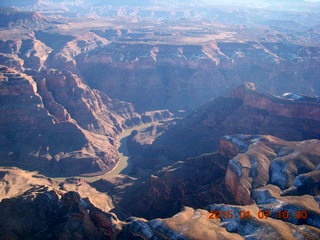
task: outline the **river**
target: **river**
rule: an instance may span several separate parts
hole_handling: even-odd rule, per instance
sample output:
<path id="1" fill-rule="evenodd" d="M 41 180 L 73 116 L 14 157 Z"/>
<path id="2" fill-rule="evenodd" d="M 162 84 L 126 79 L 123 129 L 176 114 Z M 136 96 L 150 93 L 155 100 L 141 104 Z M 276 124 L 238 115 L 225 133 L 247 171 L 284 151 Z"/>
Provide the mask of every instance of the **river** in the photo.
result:
<path id="1" fill-rule="evenodd" d="M 119 160 L 117 164 L 111 171 L 104 173 L 98 174 L 100 173 L 94 173 L 90 175 L 92 176 L 84 175 L 78 177 L 85 179 L 87 181 L 91 182 L 96 181 L 102 178 L 107 177 L 114 176 L 119 174 L 128 166 L 129 154 L 127 146 L 127 139 L 131 134 L 134 130 L 139 130 L 158 124 L 158 122 L 151 122 L 153 123 L 142 124 L 129 129 L 127 129 L 121 133 L 118 137 L 117 141 L 119 142 L 119 146 L 118 150 L 119 156 Z"/>

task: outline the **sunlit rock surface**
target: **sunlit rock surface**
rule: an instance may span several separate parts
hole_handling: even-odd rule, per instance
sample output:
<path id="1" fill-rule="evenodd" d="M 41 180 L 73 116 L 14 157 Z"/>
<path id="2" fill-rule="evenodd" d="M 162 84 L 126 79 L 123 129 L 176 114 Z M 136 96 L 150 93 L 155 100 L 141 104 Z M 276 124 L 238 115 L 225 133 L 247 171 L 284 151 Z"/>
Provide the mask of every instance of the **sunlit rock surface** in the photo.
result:
<path id="1" fill-rule="evenodd" d="M 169 1 L 143 1 L 137 8 L 133 2 L 118 1 L 107 7 L 105 1 L 29 1 L 1 1 L 0 6 L 17 7 L 13 9 L 0 9 L 0 164 L 17 166 L 54 176 L 68 176 L 110 170 L 118 161 L 116 137 L 126 128 L 152 121 L 163 121 L 173 116 L 166 108 L 178 113 L 194 110 L 188 117 L 175 125 L 175 121 L 152 126 L 132 135 L 131 149 L 136 156 L 131 172 L 134 176 L 118 175 L 90 183 L 78 177 L 57 181 L 38 174 L 13 168 L 1 168 L 0 173 L 0 235 L 2 239 L 214 239 L 319 239 L 319 140 L 319 99 L 310 96 L 319 95 L 319 46 L 320 40 L 318 3 L 292 1 L 288 4 L 277 3 L 277 11 L 265 0 L 263 8 L 255 8 L 257 3 L 235 3 L 239 8 L 205 8 L 202 1 L 174 1 L 175 6 L 171 9 Z M 236 88 L 229 97 L 215 97 L 225 96 L 238 85 L 248 81 L 252 82 Z M 181 10 L 182 4 L 189 10 Z M 270 94 L 256 92 L 262 90 Z"/>
<path id="2" fill-rule="evenodd" d="M 256 90 L 254 85 L 248 83 L 240 87 L 234 89 L 230 97 L 220 97 L 213 100 L 190 113 L 187 117 L 174 126 L 154 141 L 154 145 L 145 151 L 152 153 L 153 151 L 157 154 L 163 154 L 172 158 L 177 159 L 214 151 L 220 143 L 220 139 L 225 135 L 236 134 L 268 134 L 282 138 L 286 140 L 299 140 L 319 138 L 320 134 L 320 104 L 318 98 L 313 98 L 292 100 L 267 94 Z M 239 149 L 245 146 L 238 145 Z"/>
<path id="3" fill-rule="evenodd" d="M 1 115 L 0 119 L 1 125 L 1 143 L 0 151 L 2 164 L 20 166 L 28 169 L 39 170 L 45 173 L 53 175 L 78 175 L 84 173 L 110 170 L 116 163 L 118 159 L 116 136 L 126 127 L 141 123 L 141 118 L 128 103 L 113 101 L 101 92 L 89 88 L 74 74 L 52 70 L 28 75 L 18 72 L 14 69 L 2 66 L 0 78 L 1 90 Z M 157 120 L 152 114 L 146 121 Z M 160 111 L 158 119 L 163 115 Z"/>

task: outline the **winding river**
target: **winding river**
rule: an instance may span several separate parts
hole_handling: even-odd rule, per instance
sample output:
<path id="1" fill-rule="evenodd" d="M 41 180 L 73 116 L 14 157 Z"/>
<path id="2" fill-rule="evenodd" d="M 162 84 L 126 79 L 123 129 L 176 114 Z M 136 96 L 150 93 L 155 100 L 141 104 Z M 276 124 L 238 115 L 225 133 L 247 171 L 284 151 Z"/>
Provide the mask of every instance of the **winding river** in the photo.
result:
<path id="1" fill-rule="evenodd" d="M 158 124 L 158 122 L 151 122 L 153 123 L 142 124 L 138 126 L 128 129 L 127 129 L 119 135 L 117 140 L 119 143 L 118 154 L 119 152 L 119 160 L 117 164 L 111 171 L 104 173 L 98 174 L 100 173 L 92 174 L 92 176 L 85 176 L 83 175 L 78 177 L 85 179 L 85 180 L 90 182 L 98 180 L 102 178 L 107 177 L 114 176 L 120 174 L 128 165 L 129 153 L 127 147 L 127 139 L 131 134 L 134 130 L 139 130 Z"/>

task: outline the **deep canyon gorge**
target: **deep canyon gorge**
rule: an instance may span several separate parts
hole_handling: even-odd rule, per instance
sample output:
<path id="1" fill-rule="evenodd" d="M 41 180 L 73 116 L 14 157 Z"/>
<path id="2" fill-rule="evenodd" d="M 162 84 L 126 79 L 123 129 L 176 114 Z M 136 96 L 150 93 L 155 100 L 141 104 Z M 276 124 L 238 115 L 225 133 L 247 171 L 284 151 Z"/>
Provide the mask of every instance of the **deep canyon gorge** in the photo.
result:
<path id="1" fill-rule="evenodd" d="M 0 238 L 5 240 L 26 239 L 130 239 L 134 240 L 181 239 L 320 239 L 320 19 L 319 15 L 320 3 L 316 1 L 228 1 L 221 3 L 214 1 L 126 1 L 38 0 L 18 1 L 0 2 Z"/>

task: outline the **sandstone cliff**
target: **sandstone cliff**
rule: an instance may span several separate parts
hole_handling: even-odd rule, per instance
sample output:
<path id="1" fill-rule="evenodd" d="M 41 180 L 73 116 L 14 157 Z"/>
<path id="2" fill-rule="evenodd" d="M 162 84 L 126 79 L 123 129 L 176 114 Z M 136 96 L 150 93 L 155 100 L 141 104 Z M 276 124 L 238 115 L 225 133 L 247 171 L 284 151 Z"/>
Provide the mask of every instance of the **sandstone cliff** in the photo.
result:
<path id="1" fill-rule="evenodd" d="M 121 240 L 130 239 L 140 240 L 145 239 L 156 239 L 181 240 L 192 239 L 197 240 L 208 239 L 238 239 L 251 238 L 300 239 L 317 240 L 320 233 L 319 228 L 320 212 L 318 208 L 319 200 L 314 196 L 319 193 L 287 196 L 279 187 L 270 184 L 263 187 L 259 187 L 252 191 L 253 204 L 244 206 L 212 203 L 206 207 L 198 208 L 184 207 L 176 214 L 167 218 L 146 219 L 135 217 L 131 217 L 121 222 L 110 210 L 115 207 L 108 196 L 91 187 L 84 180 L 72 178 L 60 183 L 39 174 L 23 171 L 16 168 L 0 168 L 0 179 L 1 198 L 0 207 L 0 231 L 2 239 L 8 240 L 25 238 L 30 239 L 117 239 Z M 253 136 L 240 139 L 250 145 L 248 149 L 257 147 L 261 150 L 260 144 L 270 144 L 281 152 L 285 151 L 287 146 L 295 148 L 298 143 L 288 142 L 269 136 L 261 136 L 261 141 L 253 143 L 247 140 L 257 138 Z M 118 178 L 119 189 L 130 187 L 132 179 L 122 179 Z M 180 164 L 180 168 L 190 168 L 190 164 L 197 164 L 193 161 Z M 163 170 L 173 175 L 183 171 L 172 169 Z M 207 191 L 202 185 L 201 190 L 201 196 L 205 196 Z M 234 145 L 239 142 L 229 139 L 223 139 Z M 172 184 L 181 185 L 180 181 L 176 183 L 169 181 L 165 184 Z M 304 142 L 304 147 L 312 147 L 309 142 Z M 191 187 L 190 183 L 186 181 L 185 188 Z M 177 177 L 188 178 L 187 173 Z M 159 181 L 163 181 L 163 176 L 159 174 Z M 288 211 L 288 216 L 281 213 Z M 206 168 L 199 168 L 200 172 Z M 284 176 L 282 171 L 279 176 Z M 151 205 L 157 202 L 151 201 Z M 225 147 L 221 146 L 221 150 Z"/>
<path id="2" fill-rule="evenodd" d="M 69 179 L 60 183 L 54 180 L 34 172 L 29 172 L 15 168 L 7 168 L 1 167 L 0 172 L 0 210 L 1 214 L 0 221 L 0 227 L 1 239 L 59 239 L 64 238 L 81 239 L 85 238 L 90 239 L 114 239 L 121 224 L 114 215 L 108 212 L 114 207 L 111 199 L 108 195 L 98 192 L 82 180 L 78 179 Z"/>
<path id="3" fill-rule="evenodd" d="M 114 211 L 123 218 L 133 215 L 146 218 L 151 220 L 131 218 L 127 221 L 129 225 L 125 229 L 125 236 L 136 235 L 143 239 L 151 239 L 161 233 L 165 236 L 169 233 L 173 236 L 167 239 L 202 239 L 210 235 L 214 239 L 252 238 L 259 239 L 264 237 L 279 239 L 316 239 L 319 235 L 320 220 L 319 199 L 319 154 L 320 140 L 292 141 L 287 141 L 268 135 L 232 135 L 223 137 L 220 142 L 218 152 L 180 161 L 164 168 L 143 181 L 133 178 L 118 178 L 101 180 L 93 184 L 98 190 L 115 194 L 118 200 Z M 168 217 L 165 219 L 153 219 L 157 217 Z M 215 214 L 207 213 L 214 210 Z"/>
<path id="4" fill-rule="evenodd" d="M 130 8 L 122 0 L 115 3 L 117 7 L 103 6 L 104 1 L 94 1 L 100 8 L 87 3 L 81 7 L 82 1 L 30 1 L 22 3 L 28 9 L 42 9 L 49 18 L 37 12 L 25 12 L 11 9 L 0 11 L 0 164 L 21 167 L 54 176 L 68 176 L 110 170 L 118 160 L 116 136 L 124 129 L 144 122 L 157 121 L 173 117 L 169 111 L 154 109 L 190 110 L 217 96 L 223 95 L 243 81 L 254 81 L 259 89 L 278 95 L 288 91 L 311 95 L 319 95 L 319 27 L 309 23 L 319 18 L 318 12 L 308 11 L 298 17 L 290 11 L 286 14 L 295 21 L 274 21 L 262 25 L 270 11 L 260 10 L 247 19 L 249 11 L 206 9 L 185 11 L 151 7 L 143 8 Z M 237 88 L 230 97 L 220 97 L 202 106 L 176 125 L 157 125 L 133 135 L 134 144 L 128 144 L 136 158 L 132 176 L 119 175 L 105 178 L 91 184 L 77 177 L 58 182 L 37 173 L 11 168 L 0 168 L 0 239 L 131 239 L 135 240 L 156 239 L 318 239 L 320 234 L 319 187 L 319 141 L 311 138 L 319 138 L 319 99 L 288 93 L 283 98 L 256 92 L 254 84 L 245 84 L 245 88 Z M 221 22 L 203 21 L 200 16 L 208 16 Z M 104 14 L 118 18 L 114 21 L 99 18 Z M 1 5 L 20 4 L 17 0 Z M 183 18 L 178 27 L 176 20 Z M 147 146 L 141 149 L 139 142 Z M 168 17 L 173 21 L 162 21 Z"/>
<path id="5" fill-rule="evenodd" d="M 1 73 L 1 160 L 3 164 L 23 167 L 27 169 L 39 170 L 47 174 L 64 175 L 76 175 L 84 173 L 110 170 L 116 163 L 118 158 L 116 137 L 124 128 L 141 122 L 141 116 L 135 113 L 133 109 L 128 103 L 113 101 L 104 94 L 96 90 L 91 90 L 74 74 L 53 70 L 37 72 L 29 71 L 29 75 L 20 73 L 15 70 L 2 66 Z"/>
<path id="6" fill-rule="evenodd" d="M 37 29 L 20 31 L 16 26 L 12 26 L 12 31 L 17 33 L 2 32 L 4 37 L 0 42 L 1 86 L 1 157 L 1 163 L 8 165 L 19 166 L 27 169 L 38 170 L 44 173 L 69 176 L 92 172 L 107 171 L 114 167 L 118 159 L 116 138 L 123 129 L 145 122 L 160 120 L 172 115 L 166 110 L 151 111 L 141 114 L 136 113 L 133 104 L 120 100 L 110 98 L 103 92 L 89 87 L 77 70 L 75 57 L 102 46 L 108 44 L 107 40 L 92 33 L 87 35 L 64 35 L 53 33 L 47 33 Z M 53 69 L 49 67 L 58 67 L 62 70 Z M 73 71 L 61 71 L 64 69 Z"/>
<path id="7" fill-rule="evenodd" d="M 1 8 L 0 11 L 0 17 L 2 20 L 0 24 L 0 27 L 4 27 L 21 26 L 29 28 L 36 28 L 41 27 L 47 24 L 48 23 L 48 19 L 43 15 L 39 12 L 37 12 L 23 11 L 12 8 L 13 9 L 7 8 Z"/>
<path id="8" fill-rule="evenodd" d="M 86 54 L 80 54 L 77 59 L 77 67 L 91 87 L 97 88 L 105 92 L 113 98 L 117 98 L 132 102 L 140 109 L 164 109 L 175 110 L 184 109 L 188 110 L 193 109 L 216 97 L 227 94 L 233 87 L 246 81 L 255 82 L 258 88 L 270 93 L 278 95 L 286 91 L 302 93 L 308 95 L 319 95 L 319 87 L 315 84 L 320 73 L 317 67 L 319 63 L 317 57 L 319 48 L 307 48 L 300 46 L 284 46 L 279 43 L 257 42 L 248 42 L 242 43 L 234 42 L 212 41 L 196 45 L 140 43 L 113 43 L 94 50 Z M 122 91 L 123 87 L 127 87 L 127 91 Z M 92 69 L 97 69 L 93 73 Z"/>
<path id="9" fill-rule="evenodd" d="M 319 138 L 320 134 L 320 104 L 317 98 L 306 100 L 302 97 L 296 100 L 274 96 L 256 91 L 252 87 L 248 89 L 233 91 L 233 95 L 229 97 L 220 97 L 202 106 L 190 114 L 158 138 L 150 148 L 146 148 L 147 153 L 154 151 L 158 154 L 169 156 L 175 159 L 202 154 L 214 151 L 217 147 L 222 136 L 232 134 L 268 134 L 288 140 L 302 140 L 306 139 Z"/>
<path id="10" fill-rule="evenodd" d="M 248 204 L 252 202 L 251 197 L 252 190 L 257 188 L 264 187 L 269 184 L 275 185 L 281 189 L 283 195 L 300 195 L 307 194 L 316 196 L 319 192 L 317 185 L 318 180 L 315 176 L 319 173 L 317 169 L 319 165 L 318 158 L 320 149 L 318 140 L 308 140 L 300 142 L 287 142 L 271 136 L 258 136 L 237 135 L 233 136 L 227 136 L 221 140 L 220 152 L 231 156 L 234 154 L 233 158 L 229 161 L 228 167 L 226 172 L 225 183 L 232 193 L 236 201 L 243 204 Z M 231 153 L 225 148 L 225 141 L 229 142 L 238 149 Z"/>

